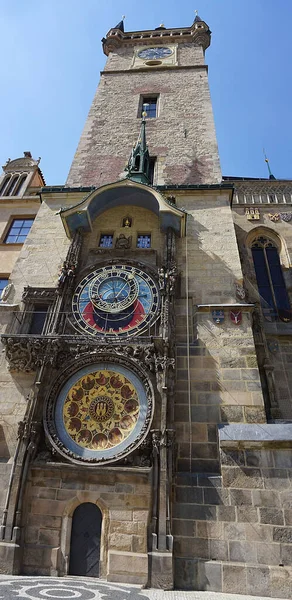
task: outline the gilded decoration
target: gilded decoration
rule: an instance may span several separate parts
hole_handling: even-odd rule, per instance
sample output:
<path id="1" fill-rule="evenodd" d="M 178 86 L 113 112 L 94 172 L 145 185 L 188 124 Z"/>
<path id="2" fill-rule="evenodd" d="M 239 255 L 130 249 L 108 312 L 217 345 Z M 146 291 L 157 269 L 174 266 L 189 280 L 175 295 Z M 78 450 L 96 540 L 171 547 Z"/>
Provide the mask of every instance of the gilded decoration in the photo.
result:
<path id="1" fill-rule="evenodd" d="M 75 462 L 92 463 L 113 462 L 122 458 L 127 455 L 139 445 L 145 439 L 150 427 L 154 408 L 153 403 L 153 391 L 147 376 L 134 365 L 125 366 L 127 359 L 123 359 L 123 364 L 113 356 L 113 360 L 90 363 L 77 371 L 73 372 L 73 365 L 60 377 L 63 382 L 61 386 L 59 377 L 52 388 L 45 407 L 44 422 L 46 433 L 53 447 L 66 457 Z"/>
<path id="2" fill-rule="evenodd" d="M 115 447 L 123 441 L 127 439 L 134 428 L 138 420 L 140 408 L 138 394 L 136 388 L 127 377 L 112 370 L 100 370 L 80 378 L 69 391 L 65 400 L 63 408 L 63 417 L 65 429 L 73 441 L 82 447 L 94 450 L 101 450 Z"/>

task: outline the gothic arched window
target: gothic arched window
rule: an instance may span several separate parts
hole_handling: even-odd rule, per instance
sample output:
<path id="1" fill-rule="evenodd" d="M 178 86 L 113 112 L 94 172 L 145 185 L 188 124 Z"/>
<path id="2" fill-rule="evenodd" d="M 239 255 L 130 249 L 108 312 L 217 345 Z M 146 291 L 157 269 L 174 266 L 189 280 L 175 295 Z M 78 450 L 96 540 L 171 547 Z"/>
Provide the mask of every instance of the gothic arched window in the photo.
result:
<path id="1" fill-rule="evenodd" d="M 9 182 L 11 178 L 11 175 L 6 175 L 4 179 L 0 188 L 0 196 L 3 196 L 4 194 L 5 189 Z"/>
<path id="2" fill-rule="evenodd" d="M 266 317 L 275 317 L 279 316 L 283 321 L 291 321 L 291 311 L 289 299 L 281 266 L 277 247 L 271 240 L 263 236 L 259 236 L 253 242 L 251 247 L 261 304 L 264 313 Z"/>

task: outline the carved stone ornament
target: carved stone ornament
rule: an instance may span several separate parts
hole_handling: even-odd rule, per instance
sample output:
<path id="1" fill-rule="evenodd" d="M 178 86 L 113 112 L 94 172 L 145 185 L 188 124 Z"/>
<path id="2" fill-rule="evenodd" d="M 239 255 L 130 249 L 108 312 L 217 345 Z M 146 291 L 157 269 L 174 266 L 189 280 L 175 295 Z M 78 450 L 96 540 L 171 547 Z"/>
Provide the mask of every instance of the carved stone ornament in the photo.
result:
<path id="1" fill-rule="evenodd" d="M 258 208 L 248 207 L 245 209 L 245 213 L 247 220 L 259 220 L 260 218 L 260 213 Z"/>
<path id="2" fill-rule="evenodd" d="M 241 300 L 245 300 L 246 296 L 246 291 L 244 287 L 240 284 L 238 282 L 236 285 L 236 294 L 237 298 Z"/>
<path id="3" fill-rule="evenodd" d="M 171 296 L 175 293 L 176 282 L 177 278 L 177 268 L 175 264 L 173 264 L 168 267 L 163 266 L 158 269 L 159 285 L 160 291 Z"/>
<path id="4" fill-rule="evenodd" d="M 268 215 L 269 219 L 273 222 L 279 222 L 281 218 L 281 217 L 280 213 L 268 213 Z"/>
<path id="5" fill-rule="evenodd" d="M 10 283 L 6 285 L 2 291 L 1 295 L 0 293 L 0 298 L 1 302 L 6 302 L 8 299 L 14 288 L 13 284 L 11 283 Z"/>
<path id="6" fill-rule="evenodd" d="M 130 249 L 132 244 L 132 236 L 131 236 L 126 237 L 125 234 L 121 233 L 120 233 L 119 237 L 116 239 L 115 246 L 116 249 Z"/>
<path id="7" fill-rule="evenodd" d="M 292 218 L 292 212 L 286 213 L 288 212 L 286 212 L 280 213 L 281 219 L 282 221 L 286 222 L 290 222 Z"/>
<path id="8" fill-rule="evenodd" d="M 93 339 L 83 336 L 67 336 L 64 338 L 49 336 L 19 336 L 2 336 L 1 340 L 4 345 L 9 370 L 19 372 L 31 372 L 44 365 L 49 365 L 54 368 L 58 368 L 70 360 L 79 358 L 89 354 L 92 358 L 96 357 L 108 350 L 108 346 L 107 342 L 97 342 Z M 164 348 L 156 348 L 153 343 L 149 344 L 136 343 L 132 339 L 132 343 L 126 342 L 111 346 L 113 353 L 119 356 L 131 359 L 152 373 L 158 372 L 168 368 L 175 369 L 175 359 L 164 356 Z"/>
<path id="9" fill-rule="evenodd" d="M 28 286 L 23 289 L 24 291 L 22 297 L 22 301 L 25 303 L 34 302 L 37 300 L 44 300 L 51 303 L 55 300 L 56 294 L 56 288 L 48 288 L 38 287 L 40 288 Z"/>
<path id="10" fill-rule="evenodd" d="M 96 360 L 91 356 L 82 357 L 76 365 L 75 361 L 56 378 L 45 402 L 44 417 L 45 432 L 51 444 L 60 455 L 74 463 L 91 465 L 112 463 L 119 461 L 138 448 L 146 438 L 152 421 L 154 406 L 154 391 L 146 370 L 131 360 L 104 351 Z"/>
<path id="11" fill-rule="evenodd" d="M 58 356 L 62 343 L 60 339 L 56 338 L 52 338 L 25 336 L 3 336 L 1 340 L 5 348 L 7 362 L 9 371 L 24 372 L 30 372 L 34 371 L 43 364 L 49 364 L 52 366 L 56 366 Z"/>

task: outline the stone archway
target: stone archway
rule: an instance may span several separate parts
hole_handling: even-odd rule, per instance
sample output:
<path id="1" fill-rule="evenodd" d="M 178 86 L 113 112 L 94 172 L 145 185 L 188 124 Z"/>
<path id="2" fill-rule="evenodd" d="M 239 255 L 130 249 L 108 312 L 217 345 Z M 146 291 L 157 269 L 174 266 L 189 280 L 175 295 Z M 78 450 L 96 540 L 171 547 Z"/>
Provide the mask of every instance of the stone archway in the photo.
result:
<path id="1" fill-rule="evenodd" d="M 78 505 L 73 514 L 71 536 L 70 549 L 69 574 L 73 575 L 93 577 L 99 577 L 100 565 L 100 552 L 101 536 L 102 514 L 99 508 L 94 504 L 90 502 L 86 502 Z"/>

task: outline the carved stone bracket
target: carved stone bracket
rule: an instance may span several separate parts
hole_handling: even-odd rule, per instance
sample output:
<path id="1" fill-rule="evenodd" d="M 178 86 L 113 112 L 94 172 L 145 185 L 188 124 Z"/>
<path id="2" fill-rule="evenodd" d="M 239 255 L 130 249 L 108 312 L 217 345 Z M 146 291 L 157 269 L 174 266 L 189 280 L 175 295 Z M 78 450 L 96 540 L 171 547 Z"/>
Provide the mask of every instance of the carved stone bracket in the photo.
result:
<path id="1" fill-rule="evenodd" d="M 28 336 L 2 336 L 1 340 L 5 348 L 6 358 L 8 362 L 8 368 L 10 371 L 23 372 L 31 372 L 45 364 L 56 366 L 57 357 L 60 350 L 61 342 L 58 338 L 49 338 L 32 336 L 26 335 Z"/>
<path id="2" fill-rule="evenodd" d="M 103 341 L 97 341 L 84 336 L 68 336 L 64 337 L 52 336 L 30 336 L 4 335 L 1 339 L 4 346 L 9 370 L 19 372 L 31 372 L 44 365 L 49 365 L 54 368 L 58 368 L 65 363 L 72 359 L 77 359 L 83 355 L 97 356 L 105 351 L 117 355 L 134 360 L 152 373 L 157 373 L 169 368 L 174 369 L 176 360 L 165 355 L 163 344 L 161 345 L 151 342 L 144 344 L 136 340 L 136 343 L 132 340 L 123 344 L 113 345 Z"/>

